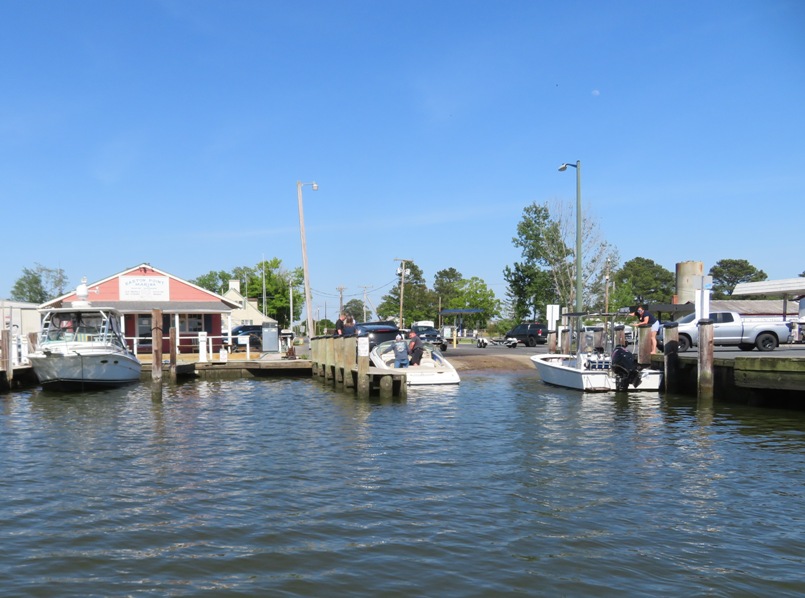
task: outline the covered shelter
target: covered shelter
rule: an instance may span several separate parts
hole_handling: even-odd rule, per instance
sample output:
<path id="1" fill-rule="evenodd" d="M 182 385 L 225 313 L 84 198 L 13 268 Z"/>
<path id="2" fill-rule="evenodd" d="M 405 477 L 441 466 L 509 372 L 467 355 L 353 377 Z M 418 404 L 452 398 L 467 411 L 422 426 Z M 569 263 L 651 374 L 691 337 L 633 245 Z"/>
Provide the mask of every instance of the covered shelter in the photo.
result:
<path id="1" fill-rule="evenodd" d="M 740 283 L 736 285 L 731 296 L 769 295 L 776 296 L 782 296 L 784 304 L 784 308 L 783 319 L 787 319 L 788 307 L 788 301 L 795 298 L 800 299 L 805 295 L 805 277 L 794 278 L 753 282 Z M 802 315 L 801 308 L 799 314 Z"/>

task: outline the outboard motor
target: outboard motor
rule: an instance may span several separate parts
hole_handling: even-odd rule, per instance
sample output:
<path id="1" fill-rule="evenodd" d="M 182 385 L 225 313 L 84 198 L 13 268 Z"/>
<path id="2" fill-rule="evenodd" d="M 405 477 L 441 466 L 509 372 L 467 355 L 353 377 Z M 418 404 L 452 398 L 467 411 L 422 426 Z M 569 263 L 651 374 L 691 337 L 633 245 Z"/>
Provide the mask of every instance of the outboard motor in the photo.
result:
<path id="1" fill-rule="evenodd" d="M 622 347 L 616 347 L 611 356 L 611 370 L 614 374 L 616 378 L 616 391 L 626 391 L 631 383 L 635 388 L 639 386 L 642 380 L 641 379 L 637 362 L 633 354 Z"/>

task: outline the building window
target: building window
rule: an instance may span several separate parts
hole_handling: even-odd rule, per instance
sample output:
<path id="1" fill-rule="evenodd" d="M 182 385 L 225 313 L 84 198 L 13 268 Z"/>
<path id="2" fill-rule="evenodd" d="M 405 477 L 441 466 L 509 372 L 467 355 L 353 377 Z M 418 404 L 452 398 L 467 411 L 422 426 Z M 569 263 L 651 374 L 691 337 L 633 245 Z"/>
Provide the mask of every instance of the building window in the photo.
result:
<path id="1" fill-rule="evenodd" d="M 152 336 L 151 316 L 139 315 L 137 318 L 137 336 L 140 338 L 151 338 Z"/>
<path id="2" fill-rule="evenodd" d="M 180 331 L 186 333 L 196 333 L 204 330 L 204 319 L 202 314 L 189 314 L 187 315 L 180 316 Z"/>

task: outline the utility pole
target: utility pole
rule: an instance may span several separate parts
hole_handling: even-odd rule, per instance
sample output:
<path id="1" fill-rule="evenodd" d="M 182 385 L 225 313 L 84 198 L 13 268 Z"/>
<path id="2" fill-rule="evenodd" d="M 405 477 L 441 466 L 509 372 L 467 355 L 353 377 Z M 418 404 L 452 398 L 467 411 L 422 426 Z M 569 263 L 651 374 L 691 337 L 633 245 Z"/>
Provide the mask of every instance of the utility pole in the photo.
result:
<path id="1" fill-rule="evenodd" d="M 368 300 L 367 293 L 367 289 L 373 287 L 369 286 L 363 286 L 363 299 L 363 321 L 366 322 L 367 320 L 366 305 Z"/>
<path id="2" fill-rule="evenodd" d="M 335 289 L 339 292 L 339 317 L 343 312 L 344 307 L 343 302 L 343 292 L 346 288 L 347 287 L 340 286 Z"/>
<path id="3" fill-rule="evenodd" d="M 405 275 L 411 272 L 406 270 L 405 265 L 407 261 L 409 262 L 413 260 L 407 259 L 395 258 L 394 257 L 395 261 L 400 261 L 401 265 L 398 269 L 398 274 L 400 274 L 400 302 L 399 321 L 398 326 L 403 329 L 403 305 L 404 291 Z"/>

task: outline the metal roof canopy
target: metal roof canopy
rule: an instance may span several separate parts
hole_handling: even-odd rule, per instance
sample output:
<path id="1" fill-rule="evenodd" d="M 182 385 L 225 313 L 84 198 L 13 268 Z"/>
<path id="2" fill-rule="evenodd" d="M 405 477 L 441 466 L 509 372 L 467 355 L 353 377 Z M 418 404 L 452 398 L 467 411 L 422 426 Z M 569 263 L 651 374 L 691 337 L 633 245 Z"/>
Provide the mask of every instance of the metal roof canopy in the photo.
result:
<path id="1" fill-rule="evenodd" d="M 732 295 L 756 295 L 760 294 L 769 295 L 776 294 L 778 295 L 783 294 L 784 306 L 783 320 L 787 315 L 787 305 L 789 297 L 793 297 L 805 295 L 805 277 L 782 279 L 769 281 L 751 282 L 737 284 L 734 289 Z"/>
<path id="2" fill-rule="evenodd" d="M 439 313 L 442 315 L 461 315 L 468 314 L 481 313 L 483 310 L 479 308 L 469 308 L 465 309 L 451 309 L 443 310 Z"/>
<path id="3" fill-rule="evenodd" d="M 805 277 L 796 278 L 740 283 L 736 285 L 731 296 L 744 295 L 777 295 L 792 296 L 805 295 Z"/>

